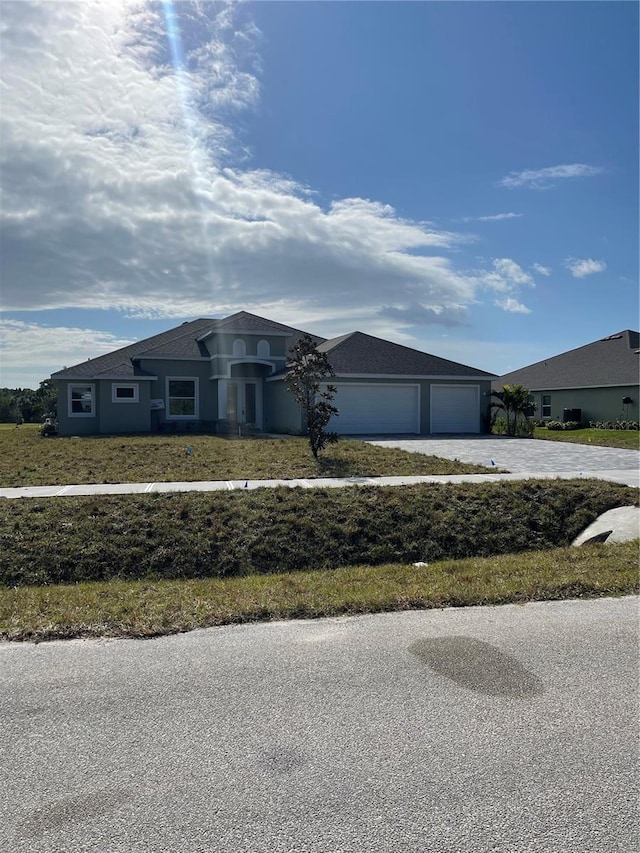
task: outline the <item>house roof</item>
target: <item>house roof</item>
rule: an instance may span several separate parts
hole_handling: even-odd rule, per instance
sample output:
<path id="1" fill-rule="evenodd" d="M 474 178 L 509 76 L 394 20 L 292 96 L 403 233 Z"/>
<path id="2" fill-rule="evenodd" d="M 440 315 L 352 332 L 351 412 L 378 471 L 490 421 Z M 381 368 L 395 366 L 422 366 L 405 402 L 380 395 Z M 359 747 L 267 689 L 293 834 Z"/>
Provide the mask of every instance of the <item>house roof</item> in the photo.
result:
<path id="1" fill-rule="evenodd" d="M 356 331 L 324 342 L 318 346 L 318 350 L 327 354 L 330 363 L 336 374 L 364 374 L 398 376 L 404 375 L 412 376 L 483 377 L 493 379 L 495 375 L 478 369 Z"/>
<path id="2" fill-rule="evenodd" d="M 246 331 L 286 333 L 288 349 L 306 332 L 242 311 L 222 319 L 204 318 L 186 322 L 177 327 L 119 349 L 53 373 L 52 379 L 98 378 L 102 375 L 117 378 L 143 377 L 152 375 L 139 367 L 139 359 L 168 358 L 193 359 L 210 358 L 203 340 L 217 331 Z M 320 343 L 326 339 L 310 334 L 315 343 Z"/>
<path id="3" fill-rule="evenodd" d="M 639 333 L 628 329 L 599 340 L 506 374 L 500 378 L 500 384 L 520 384 L 533 391 L 555 389 L 628 385 L 639 384 Z"/>
<path id="4" fill-rule="evenodd" d="M 202 318 L 188 322 L 167 331 L 52 374 L 53 379 L 121 378 L 125 379 L 151 377 L 152 375 L 140 367 L 140 360 L 157 358 L 208 359 L 209 355 L 204 341 L 215 332 L 248 332 L 285 334 L 287 350 L 307 333 L 322 352 L 326 352 L 337 375 L 484 377 L 492 380 L 496 375 L 356 331 L 330 340 L 242 311 L 222 319 Z"/>

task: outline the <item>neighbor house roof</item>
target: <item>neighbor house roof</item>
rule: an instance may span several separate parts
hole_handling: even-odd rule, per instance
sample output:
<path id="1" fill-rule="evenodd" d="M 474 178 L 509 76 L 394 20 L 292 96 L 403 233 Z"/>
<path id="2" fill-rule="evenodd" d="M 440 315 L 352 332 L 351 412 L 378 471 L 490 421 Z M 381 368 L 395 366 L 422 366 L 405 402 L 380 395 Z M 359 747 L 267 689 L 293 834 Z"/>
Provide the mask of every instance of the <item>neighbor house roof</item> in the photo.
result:
<path id="1" fill-rule="evenodd" d="M 533 391 L 539 390 L 626 385 L 639 384 L 639 332 L 630 330 L 625 330 L 586 345 L 511 372 L 502 376 L 499 384 L 520 384 Z"/>
<path id="2" fill-rule="evenodd" d="M 327 354 L 329 362 L 337 375 L 360 374 L 403 376 L 485 377 L 492 380 L 496 375 L 478 369 L 356 331 L 324 342 L 318 346 L 318 350 Z"/>

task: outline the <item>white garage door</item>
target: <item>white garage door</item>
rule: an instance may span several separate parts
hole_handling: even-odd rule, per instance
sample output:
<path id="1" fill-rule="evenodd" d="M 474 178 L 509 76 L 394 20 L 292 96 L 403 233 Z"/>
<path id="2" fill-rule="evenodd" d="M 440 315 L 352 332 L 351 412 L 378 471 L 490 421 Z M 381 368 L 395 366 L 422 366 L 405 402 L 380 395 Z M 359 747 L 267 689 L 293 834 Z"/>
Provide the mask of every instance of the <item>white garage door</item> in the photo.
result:
<path id="1" fill-rule="evenodd" d="M 431 385 L 431 433 L 480 433 L 479 403 L 479 386 L 443 385 Z"/>
<path id="2" fill-rule="evenodd" d="M 328 428 L 342 434 L 419 433 L 419 386 L 407 384 L 400 385 L 334 383 L 339 390 L 333 402 L 339 410 L 339 416 L 331 421 Z"/>

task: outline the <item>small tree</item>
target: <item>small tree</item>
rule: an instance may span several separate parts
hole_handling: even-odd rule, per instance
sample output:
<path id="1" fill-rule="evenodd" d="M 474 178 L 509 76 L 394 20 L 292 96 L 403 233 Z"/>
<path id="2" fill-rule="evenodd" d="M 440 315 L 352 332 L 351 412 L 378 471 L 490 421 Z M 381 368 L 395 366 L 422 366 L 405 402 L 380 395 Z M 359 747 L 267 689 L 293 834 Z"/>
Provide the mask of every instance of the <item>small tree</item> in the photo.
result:
<path id="1" fill-rule="evenodd" d="M 331 418 L 338 415 L 338 409 L 332 404 L 337 390 L 336 386 L 328 384 L 321 390 L 321 385 L 327 378 L 335 376 L 326 354 L 319 351 L 310 336 L 304 335 L 288 353 L 286 379 L 288 391 L 292 393 L 304 412 L 308 437 L 313 456 L 317 459 L 319 451 L 329 444 L 337 442 L 338 438 L 337 433 L 324 431 Z"/>
<path id="2" fill-rule="evenodd" d="M 507 384 L 502 386 L 501 390 L 492 392 L 492 396 L 498 401 L 491 404 L 491 408 L 495 410 L 504 411 L 506 420 L 506 430 L 508 435 L 516 435 L 519 416 L 527 418 L 533 415 L 535 411 L 535 404 L 530 401 L 530 390 L 519 384 L 509 385 Z M 513 414 L 513 420 L 510 418 Z"/>

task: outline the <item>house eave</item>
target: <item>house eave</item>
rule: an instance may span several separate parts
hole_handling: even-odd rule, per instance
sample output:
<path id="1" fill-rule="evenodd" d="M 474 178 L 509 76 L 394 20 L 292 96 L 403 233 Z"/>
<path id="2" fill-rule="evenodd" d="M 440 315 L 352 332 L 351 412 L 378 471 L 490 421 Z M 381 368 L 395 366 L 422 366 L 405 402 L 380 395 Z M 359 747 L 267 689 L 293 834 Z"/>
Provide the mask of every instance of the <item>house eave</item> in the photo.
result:
<path id="1" fill-rule="evenodd" d="M 342 379 L 366 379 L 385 380 L 383 379 L 414 381 L 420 380 L 425 381 L 485 381 L 492 382 L 499 377 L 495 376 L 459 375 L 432 375 L 410 374 L 384 374 L 362 373 L 336 373 L 335 376 L 326 378 L 329 382 Z M 286 379 L 286 374 L 279 374 L 272 377 L 268 377 L 265 381 L 270 382 Z"/>

